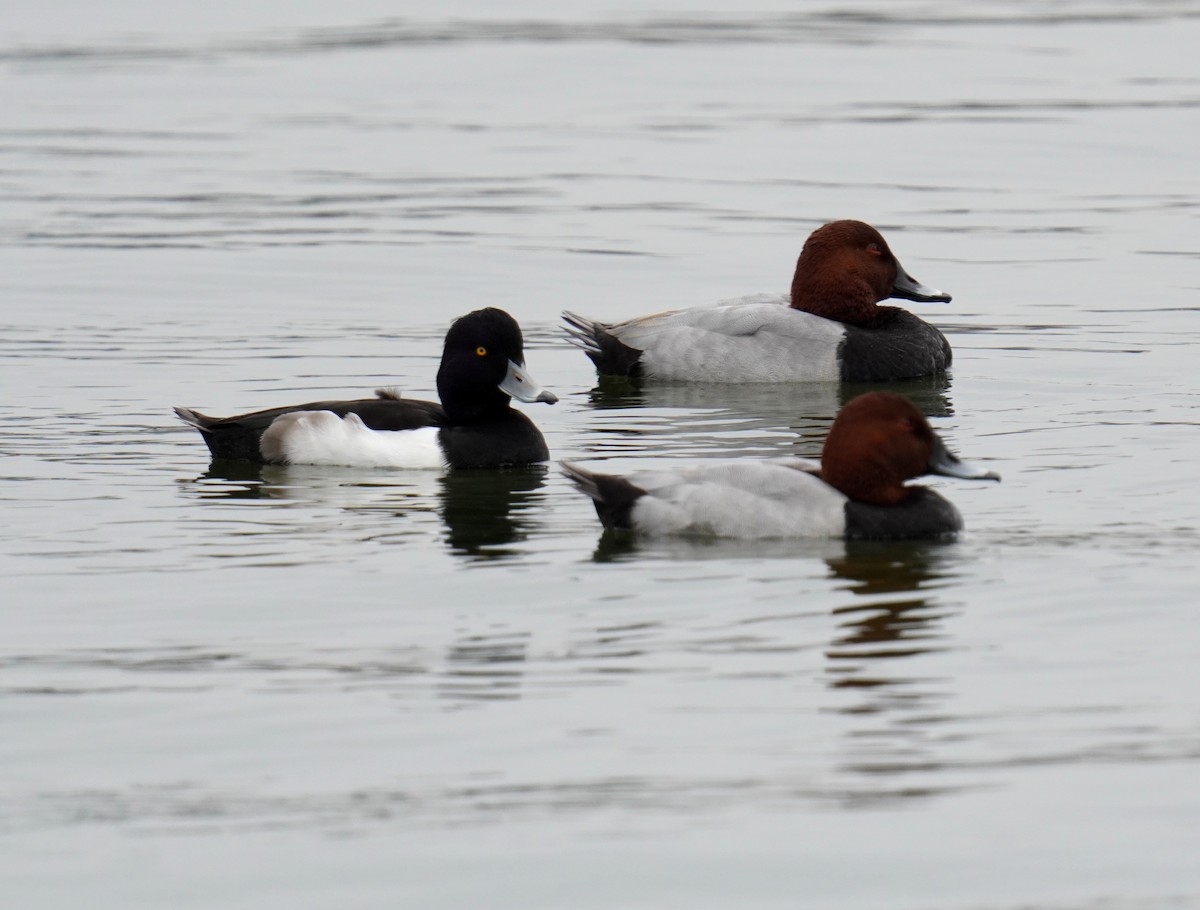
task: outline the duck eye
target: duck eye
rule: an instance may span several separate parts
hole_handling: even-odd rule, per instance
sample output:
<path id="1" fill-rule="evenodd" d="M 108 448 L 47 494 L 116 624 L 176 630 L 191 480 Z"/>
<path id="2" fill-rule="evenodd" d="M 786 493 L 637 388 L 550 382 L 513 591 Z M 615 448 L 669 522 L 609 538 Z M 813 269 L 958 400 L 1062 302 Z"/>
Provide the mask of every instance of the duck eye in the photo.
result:
<path id="1" fill-rule="evenodd" d="M 882 251 L 879 245 L 874 242 L 872 242 L 867 245 L 867 251 L 874 255 L 882 255 Z"/>
<path id="2" fill-rule="evenodd" d="M 475 352 L 478 356 L 482 357 L 487 355 L 488 351 L 483 345 L 477 347 Z"/>

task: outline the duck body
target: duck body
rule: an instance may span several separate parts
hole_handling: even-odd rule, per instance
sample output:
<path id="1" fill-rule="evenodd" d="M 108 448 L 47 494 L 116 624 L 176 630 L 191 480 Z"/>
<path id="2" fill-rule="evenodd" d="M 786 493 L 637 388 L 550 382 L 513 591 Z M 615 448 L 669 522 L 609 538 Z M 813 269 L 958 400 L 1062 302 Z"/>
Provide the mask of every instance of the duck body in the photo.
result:
<path id="1" fill-rule="evenodd" d="M 281 416 L 303 412 L 327 413 L 341 419 L 353 414 L 365 428 L 383 432 L 412 431 L 422 428 L 439 427 L 447 420 L 444 411 L 436 402 L 400 398 L 390 391 L 378 390 L 376 398 L 322 401 L 274 408 L 223 418 L 208 416 L 189 408 L 175 407 L 176 416 L 200 430 L 214 460 L 287 461 L 279 454 L 274 458 L 264 456 L 261 447 L 262 436 Z"/>
<path id="2" fill-rule="evenodd" d="M 790 295 L 756 295 L 709 306 L 667 311 L 609 324 L 568 312 L 563 314 L 571 340 L 591 358 L 599 374 L 672 381 L 725 383 L 838 381 L 857 382 L 895 381 L 933 375 L 950 367 L 952 348 L 940 331 L 904 309 L 877 304 L 892 296 L 918 301 L 949 301 L 949 295 L 920 284 L 903 270 L 877 230 L 861 222 L 839 220 L 816 230 L 806 243 L 798 261 Z"/>
<path id="3" fill-rule="evenodd" d="M 952 360 L 951 346 L 939 330 L 904 309 L 882 306 L 870 325 L 852 325 L 793 309 L 787 296 L 762 294 L 713 305 L 665 312 L 606 326 L 568 312 L 564 318 L 590 341 L 584 350 L 595 363 L 599 374 L 682 382 L 765 383 L 788 382 L 883 382 L 933 375 L 948 368 Z"/>
<path id="4" fill-rule="evenodd" d="M 488 307 L 458 319 L 448 332 L 438 375 L 438 388 L 442 403 L 403 398 L 391 391 L 377 390 L 375 398 L 323 401 L 273 408 L 225 418 L 211 417 L 189 408 L 175 408 L 178 417 L 200 431 L 214 460 L 244 460 L 263 463 L 323 464 L 371 467 L 480 468 L 530 464 L 547 461 L 549 454 L 543 435 L 526 415 L 510 408 L 510 399 L 554 403 L 558 398 L 540 387 L 524 369 L 523 341 L 515 320 L 502 310 Z"/>
<path id="5" fill-rule="evenodd" d="M 911 487 L 907 500 L 892 507 L 855 502 L 821 479 L 819 463 L 802 458 L 723 463 L 672 470 L 638 472 L 625 476 L 595 474 L 569 462 L 563 466 L 569 477 L 597 503 L 597 510 L 606 528 L 634 531 L 650 537 L 667 536 L 742 539 L 803 538 L 884 539 L 928 539 L 951 535 L 963 529 L 963 519 L 955 506 L 935 491 L 922 487 Z"/>
<path id="6" fill-rule="evenodd" d="M 919 411 L 903 396 L 874 391 L 848 402 L 833 424 L 819 463 L 795 458 L 738 461 L 639 472 L 626 476 L 598 473 L 569 462 L 562 465 L 566 475 L 593 500 L 603 526 L 646 535 L 751 539 L 779 538 L 918 539 L 948 537 L 963 529 L 962 517 L 953 504 L 929 488 L 905 485 L 906 480 L 928 472 L 972 479 L 1000 479 L 960 460 L 946 449 Z"/>

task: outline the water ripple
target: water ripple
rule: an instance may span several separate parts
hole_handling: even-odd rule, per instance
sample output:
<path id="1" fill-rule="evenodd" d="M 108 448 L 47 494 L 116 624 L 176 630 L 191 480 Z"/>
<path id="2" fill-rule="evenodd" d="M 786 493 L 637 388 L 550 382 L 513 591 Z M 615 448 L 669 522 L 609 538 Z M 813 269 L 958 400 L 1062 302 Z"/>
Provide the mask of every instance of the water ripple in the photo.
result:
<path id="1" fill-rule="evenodd" d="M 1190 19 L 1200 16 L 1194 4 L 1160 0 L 1114 10 L 1108 3 L 1078 2 L 1047 9 L 1037 4 L 980 5 L 969 10 L 932 12 L 920 6 L 899 11 L 882 6 L 861 10 L 820 10 L 779 15 L 761 14 L 753 16 L 696 13 L 678 17 L 661 16 L 636 19 L 484 19 L 426 20 L 391 18 L 359 25 L 285 30 L 284 35 L 223 36 L 192 44 L 150 37 L 133 42 L 114 42 L 104 45 L 25 45 L 0 49 L 0 62 L 29 65 L 177 64 L 182 61 L 203 62 L 227 58 L 307 54 L 400 47 L 469 44 L 541 44 L 606 43 L 695 46 L 777 44 L 872 44 L 894 41 L 898 32 L 921 28 L 958 30 L 967 27 L 1058 27 L 1101 24 L 1120 25 Z"/>

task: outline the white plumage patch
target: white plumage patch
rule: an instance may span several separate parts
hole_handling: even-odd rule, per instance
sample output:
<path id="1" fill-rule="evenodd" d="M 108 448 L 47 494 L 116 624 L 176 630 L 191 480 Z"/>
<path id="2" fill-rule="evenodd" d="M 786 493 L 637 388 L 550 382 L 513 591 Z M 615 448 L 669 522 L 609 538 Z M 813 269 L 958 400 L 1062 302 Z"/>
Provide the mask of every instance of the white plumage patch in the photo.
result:
<path id="1" fill-rule="evenodd" d="M 394 431 L 378 431 L 368 428 L 356 414 L 350 413 L 344 419 L 329 411 L 295 411 L 277 417 L 261 437 L 260 448 L 265 461 L 297 464 L 434 469 L 445 468 L 446 462 L 440 446 L 436 427 Z"/>
<path id="2" fill-rule="evenodd" d="M 639 472 L 628 476 L 628 480 L 648 492 L 633 505 L 632 520 L 637 531 L 652 535 L 700 536 L 749 539 L 784 538 L 821 538 L 845 536 L 846 526 L 844 508 L 847 498 L 812 473 L 820 467 L 816 462 L 795 458 L 764 461 L 738 461 L 683 469 Z"/>
<path id="3" fill-rule="evenodd" d="M 648 376 L 661 379 L 695 382 L 783 382 L 826 381 L 840 377 L 837 352 L 846 332 L 840 323 L 789 307 L 789 297 L 763 294 L 711 305 L 650 315 L 614 325 L 608 330 L 623 343 L 642 351 L 641 363 Z"/>

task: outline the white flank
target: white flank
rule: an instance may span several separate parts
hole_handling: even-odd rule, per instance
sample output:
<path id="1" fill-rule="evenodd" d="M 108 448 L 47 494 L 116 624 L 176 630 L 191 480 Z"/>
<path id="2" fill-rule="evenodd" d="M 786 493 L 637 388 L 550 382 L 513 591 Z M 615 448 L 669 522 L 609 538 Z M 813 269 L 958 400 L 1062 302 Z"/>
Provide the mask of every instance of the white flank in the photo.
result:
<path id="1" fill-rule="evenodd" d="M 794 459 L 738 461 L 673 470 L 638 472 L 627 478 L 649 494 L 638 499 L 631 514 L 635 528 L 645 534 L 748 539 L 785 538 L 824 538 L 845 536 L 845 496 L 811 473 L 820 466 L 813 461 Z"/>
<path id="2" fill-rule="evenodd" d="M 343 419 L 330 411 L 295 411 L 277 417 L 261 437 L 260 449 L 265 461 L 295 464 L 433 469 L 445 468 L 446 464 L 438 439 L 438 429 L 434 427 L 394 431 L 378 431 L 368 428 L 358 416 L 352 413 Z"/>
<path id="3" fill-rule="evenodd" d="M 840 378 L 837 350 L 845 335 L 841 323 L 790 308 L 787 296 L 763 294 L 706 306 L 649 315 L 614 325 L 608 330 L 622 342 L 643 352 L 641 360 L 645 372 L 653 378 L 694 382 L 786 382 L 825 381 Z"/>

